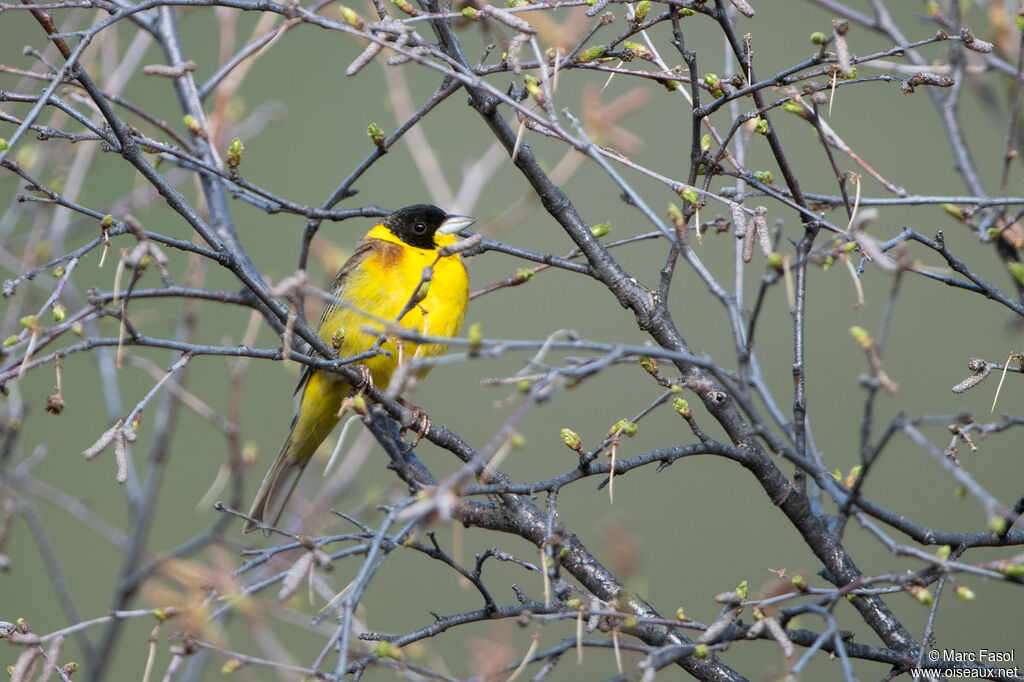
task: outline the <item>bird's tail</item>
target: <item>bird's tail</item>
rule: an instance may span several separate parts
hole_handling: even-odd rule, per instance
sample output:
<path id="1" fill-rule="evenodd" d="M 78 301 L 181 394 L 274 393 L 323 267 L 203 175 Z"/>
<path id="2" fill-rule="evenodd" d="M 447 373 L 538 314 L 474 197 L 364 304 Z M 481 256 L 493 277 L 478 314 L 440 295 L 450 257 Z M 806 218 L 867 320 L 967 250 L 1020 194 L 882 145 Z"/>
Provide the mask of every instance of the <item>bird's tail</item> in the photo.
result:
<path id="1" fill-rule="evenodd" d="M 252 520 L 247 520 L 243 529 L 246 534 L 259 528 L 258 522 L 263 522 L 273 526 L 277 525 L 302 473 L 311 460 L 315 452 L 340 419 L 338 412 L 342 396 L 348 393 L 348 386 L 343 382 L 329 380 L 316 371 L 310 378 L 304 389 L 299 411 L 294 420 L 290 432 L 275 461 L 264 478 L 249 513 Z"/>
<path id="2" fill-rule="evenodd" d="M 293 493 L 301 475 L 311 459 L 312 451 L 306 456 L 302 456 L 293 440 L 294 430 L 288 437 L 275 461 L 264 477 L 248 515 L 254 520 L 247 520 L 243 529 L 245 533 L 250 533 L 259 527 L 256 522 L 263 522 L 277 526 L 284 509 Z"/>

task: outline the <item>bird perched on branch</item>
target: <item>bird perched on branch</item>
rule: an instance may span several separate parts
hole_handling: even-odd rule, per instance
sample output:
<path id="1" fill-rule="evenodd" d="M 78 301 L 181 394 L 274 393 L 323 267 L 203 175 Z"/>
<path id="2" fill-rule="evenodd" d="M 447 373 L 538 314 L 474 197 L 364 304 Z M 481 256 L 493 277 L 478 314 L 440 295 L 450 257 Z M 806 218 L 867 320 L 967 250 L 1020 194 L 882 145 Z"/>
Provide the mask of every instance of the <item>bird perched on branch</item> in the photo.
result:
<path id="1" fill-rule="evenodd" d="M 316 330 L 319 336 L 336 349 L 340 358 L 350 358 L 371 350 L 384 333 L 382 323 L 395 323 L 423 335 L 453 337 L 460 331 L 468 301 L 468 275 L 458 253 L 447 254 L 440 250 L 457 242 L 456 234 L 474 222 L 473 218 L 447 214 L 436 206 L 423 204 L 406 207 L 383 217 L 359 242 L 353 254 L 342 267 L 331 285 L 332 301 L 326 305 Z M 276 525 L 303 472 L 316 450 L 340 420 L 343 412 L 342 403 L 353 387 L 337 373 L 305 368 L 295 393 L 301 392 L 300 405 L 288 435 L 276 459 L 266 475 L 252 505 L 244 530 L 247 534 L 258 528 L 260 522 Z M 376 386 L 386 387 L 401 359 L 431 357 L 444 353 L 445 344 L 420 344 L 388 338 L 379 348 L 384 351 L 362 362 Z M 418 373 L 422 377 L 430 368 L 429 364 Z M 369 325 L 381 331 L 364 331 Z"/>

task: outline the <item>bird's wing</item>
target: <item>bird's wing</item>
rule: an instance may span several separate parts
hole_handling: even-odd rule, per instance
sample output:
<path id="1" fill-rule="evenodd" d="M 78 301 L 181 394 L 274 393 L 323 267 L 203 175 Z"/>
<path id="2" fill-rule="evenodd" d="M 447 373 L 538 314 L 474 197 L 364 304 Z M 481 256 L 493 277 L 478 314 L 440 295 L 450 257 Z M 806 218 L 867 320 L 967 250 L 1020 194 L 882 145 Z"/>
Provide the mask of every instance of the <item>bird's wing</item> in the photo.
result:
<path id="1" fill-rule="evenodd" d="M 370 240 L 364 239 L 359 241 L 353 253 L 342 266 L 331 283 L 330 290 L 332 297 L 332 301 L 326 304 L 317 325 L 316 329 L 319 335 L 323 325 L 328 316 L 337 306 L 337 302 L 344 298 L 343 293 L 347 278 L 373 248 L 373 244 Z M 299 379 L 293 395 L 297 395 L 303 388 L 314 370 L 310 365 L 304 365 L 300 373 Z"/>

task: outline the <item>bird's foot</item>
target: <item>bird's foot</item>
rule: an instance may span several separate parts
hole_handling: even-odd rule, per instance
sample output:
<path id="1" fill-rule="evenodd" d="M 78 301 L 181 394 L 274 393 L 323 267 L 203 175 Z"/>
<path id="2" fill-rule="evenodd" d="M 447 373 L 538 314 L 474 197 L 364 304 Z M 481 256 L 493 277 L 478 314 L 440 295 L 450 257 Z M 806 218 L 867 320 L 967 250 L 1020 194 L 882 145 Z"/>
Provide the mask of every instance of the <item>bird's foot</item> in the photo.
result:
<path id="1" fill-rule="evenodd" d="M 360 386 L 357 391 L 358 394 L 366 394 L 374 388 L 374 382 L 371 370 L 365 365 L 355 365 L 355 367 L 360 374 L 362 380 Z"/>
<path id="2" fill-rule="evenodd" d="M 415 405 L 406 403 L 406 401 L 399 399 L 400 402 L 412 411 L 413 415 L 413 421 L 411 426 L 403 426 L 400 431 L 400 436 L 404 438 L 405 432 L 416 426 L 416 436 L 411 443 L 406 444 L 405 453 L 409 452 L 415 448 L 424 437 L 431 427 L 431 421 L 429 415 L 421 408 Z"/>

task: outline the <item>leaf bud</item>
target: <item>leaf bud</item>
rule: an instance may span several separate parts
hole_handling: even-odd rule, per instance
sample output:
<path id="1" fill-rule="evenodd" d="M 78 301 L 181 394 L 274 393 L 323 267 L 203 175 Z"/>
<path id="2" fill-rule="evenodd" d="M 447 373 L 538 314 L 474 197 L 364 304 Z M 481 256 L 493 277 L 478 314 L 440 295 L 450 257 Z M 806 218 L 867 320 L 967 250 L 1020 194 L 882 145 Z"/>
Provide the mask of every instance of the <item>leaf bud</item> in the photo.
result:
<path id="1" fill-rule="evenodd" d="M 684 399 L 679 397 L 673 398 L 673 407 L 677 413 L 685 419 L 689 420 L 692 416 L 692 412 L 688 402 Z"/>
<path id="2" fill-rule="evenodd" d="M 229 169 L 234 170 L 241 164 L 241 156 L 244 146 L 239 137 L 234 137 L 229 144 L 227 152 L 227 158 Z"/>
<path id="3" fill-rule="evenodd" d="M 562 428 L 560 431 L 560 436 L 567 447 L 577 452 L 581 451 L 581 441 L 580 436 L 576 432 L 569 428 Z"/>
<path id="4" fill-rule="evenodd" d="M 375 123 L 370 123 L 367 129 L 367 133 L 372 142 L 378 147 L 383 149 L 385 141 L 385 134 L 382 128 Z"/>
<path id="5" fill-rule="evenodd" d="M 356 11 L 349 7 L 344 5 L 339 5 L 339 12 L 342 19 L 349 25 L 358 30 L 364 30 L 365 24 L 363 20 Z"/>

